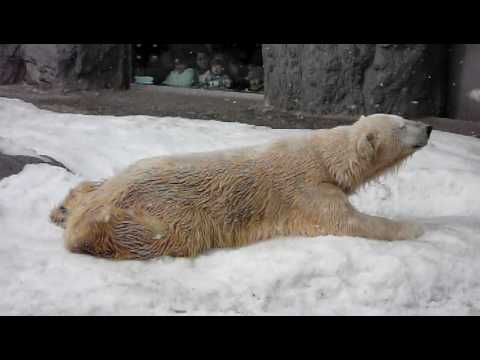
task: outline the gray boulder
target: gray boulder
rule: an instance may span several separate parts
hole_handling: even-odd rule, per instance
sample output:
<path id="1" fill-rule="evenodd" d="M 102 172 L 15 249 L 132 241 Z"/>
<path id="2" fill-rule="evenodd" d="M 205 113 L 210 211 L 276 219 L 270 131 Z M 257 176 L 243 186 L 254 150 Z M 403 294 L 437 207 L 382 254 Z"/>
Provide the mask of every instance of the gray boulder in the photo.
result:
<path id="1" fill-rule="evenodd" d="M 64 90 L 84 90 L 108 88 L 121 89 L 128 88 L 130 81 L 130 47 L 126 44 L 0 44 L 0 85 L 24 82 L 44 88 L 56 88 Z"/>
<path id="2" fill-rule="evenodd" d="M 22 171 L 26 164 L 39 164 L 43 163 L 54 166 L 58 166 L 63 168 L 70 172 L 71 172 L 66 166 L 54 159 L 48 156 L 43 155 L 38 157 L 34 156 L 22 155 L 13 155 L 5 154 L 0 152 L 0 180 L 4 178 L 9 176 L 14 175 Z"/>
<path id="3" fill-rule="evenodd" d="M 313 114 L 341 114 L 356 115 L 378 113 L 392 113 L 410 117 L 418 117 L 428 115 L 440 115 L 444 112 L 446 92 L 445 88 L 447 60 L 447 46 L 442 44 L 263 44 L 263 53 L 265 76 L 265 89 L 266 105 L 282 110 L 303 112 Z"/>
<path id="4" fill-rule="evenodd" d="M 12 84 L 17 83 L 22 81 L 25 76 L 25 62 L 21 58 L 20 52 L 21 50 L 21 44 L 0 44 L 0 85 L 7 84 Z"/>

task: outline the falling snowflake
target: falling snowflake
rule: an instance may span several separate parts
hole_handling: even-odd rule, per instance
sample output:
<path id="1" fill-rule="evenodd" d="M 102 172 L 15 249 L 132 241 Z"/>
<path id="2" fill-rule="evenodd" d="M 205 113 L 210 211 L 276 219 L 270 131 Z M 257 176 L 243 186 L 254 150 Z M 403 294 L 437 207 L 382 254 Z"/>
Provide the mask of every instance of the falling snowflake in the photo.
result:
<path id="1" fill-rule="evenodd" d="M 477 102 L 480 102 L 480 89 L 474 89 L 468 94 L 469 98 Z"/>

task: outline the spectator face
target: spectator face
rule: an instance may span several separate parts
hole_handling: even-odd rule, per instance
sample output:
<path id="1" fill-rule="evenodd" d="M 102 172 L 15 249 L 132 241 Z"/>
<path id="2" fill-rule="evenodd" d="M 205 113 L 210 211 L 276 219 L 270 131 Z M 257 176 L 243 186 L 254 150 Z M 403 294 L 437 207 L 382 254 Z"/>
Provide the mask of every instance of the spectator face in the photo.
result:
<path id="1" fill-rule="evenodd" d="M 261 88 L 262 84 L 262 80 L 257 78 L 258 79 L 252 79 L 249 81 L 250 87 L 253 90 L 259 90 Z"/>
<path id="2" fill-rule="evenodd" d="M 224 70 L 223 66 L 218 64 L 214 64 L 216 65 L 212 65 L 211 70 L 213 74 L 218 75 L 222 75 Z"/>
<path id="3" fill-rule="evenodd" d="M 208 70 L 209 61 L 208 56 L 206 53 L 199 52 L 197 55 L 196 63 L 199 69 L 204 70 Z"/>
<path id="4" fill-rule="evenodd" d="M 175 63 L 175 70 L 179 73 L 183 73 L 183 72 L 186 68 L 186 64 L 185 64 L 182 62 L 179 62 Z"/>

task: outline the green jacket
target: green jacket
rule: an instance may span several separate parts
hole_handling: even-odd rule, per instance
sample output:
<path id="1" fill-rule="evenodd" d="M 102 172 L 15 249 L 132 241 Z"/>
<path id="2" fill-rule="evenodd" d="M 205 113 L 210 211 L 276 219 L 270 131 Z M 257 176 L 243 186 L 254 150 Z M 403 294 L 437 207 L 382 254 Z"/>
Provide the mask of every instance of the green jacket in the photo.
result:
<path id="1" fill-rule="evenodd" d="M 191 87 L 194 83 L 196 79 L 196 75 L 195 71 L 191 68 L 186 68 L 182 73 L 178 73 L 178 72 L 174 70 L 170 72 L 166 79 L 164 80 L 162 84 L 165 85 L 180 87 Z"/>

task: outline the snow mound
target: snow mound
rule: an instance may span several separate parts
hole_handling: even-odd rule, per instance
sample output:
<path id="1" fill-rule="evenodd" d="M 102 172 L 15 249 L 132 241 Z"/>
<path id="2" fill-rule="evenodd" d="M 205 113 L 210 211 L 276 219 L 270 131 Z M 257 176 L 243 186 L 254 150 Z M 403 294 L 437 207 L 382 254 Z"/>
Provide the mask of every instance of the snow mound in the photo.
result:
<path id="1" fill-rule="evenodd" d="M 352 202 L 364 212 L 395 218 L 413 219 L 424 224 L 427 233 L 416 241 L 386 242 L 349 237 L 288 238 L 272 240 L 235 250 L 216 250 L 194 259 L 161 258 L 145 262 L 116 262 L 68 253 L 63 246 L 61 230 L 49 222 L 48 213 L 66 194 L 70 188 L 85 179 L 95 180 L 110 176 L 139 158 L 166 154 L 207 151 L 262 143 L 305 130 L 277 130 L 240 124 L 166 117 L 133 116 L 123 117 L 62 114 L 45 111 L 19 100 L 0 98 L 0 152 L 46 154 L 62 162 L 76 174 L 44 164 L 26 166 L 22 172 L 4 179 L 0 183 L 0 315 L 162 315 L 166 314 L 293 315 L 413 315 L 480 314 L 480 140 L 434 131 L 429 145 L 414 156 L 398 173 L 371 184 L 352 198 Z"/>

